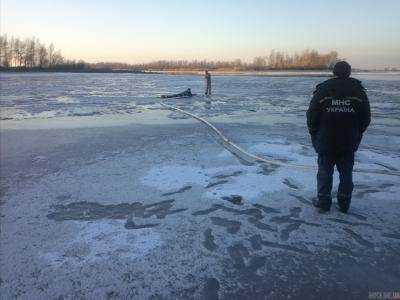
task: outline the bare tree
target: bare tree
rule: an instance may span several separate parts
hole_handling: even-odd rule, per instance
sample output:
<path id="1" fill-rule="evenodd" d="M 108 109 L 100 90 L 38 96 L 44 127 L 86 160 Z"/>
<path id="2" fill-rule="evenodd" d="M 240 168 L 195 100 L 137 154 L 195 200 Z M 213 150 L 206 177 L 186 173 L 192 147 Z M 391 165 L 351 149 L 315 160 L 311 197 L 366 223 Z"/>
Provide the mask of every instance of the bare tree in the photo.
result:
<path id="1" fill-rule="evenodd" d="M 48 55 L 49 67 L 53 66 L 54 64 L 54 45 L 51 43 L 48 48 Z"/>
<path id="2" fill-rule="evenodd" d="M 1 36 L 0 43 L 0 57 L 1 65 L 5 67 L 9 67 L 11 62 L 11 59 L 12 49 L 10 49 L 10 43 L 9 43 L 7 35 L 3 35 L 5 36 Z"/>
<path id="3" fill-rule="evenodd" d="M 31 68 L 35 67 L 35 43 L 36 43 L 34 39 L 27 39 L 25 42 L 25 66 L 29 68 Z"/>
<path id="4" fill-rule="evenodd" d="M 60 50 L 59 50 L 55 52 L 53 56 L 53 64 L 55 65 L 59 65 L 64 63 L 64 57 L 62 55 Z"/>
<path id="5" fill-rule="evenodd" d="M 23 42 L 18 38 L 16 38 L 14 44 L 14 52 L 15 66 L 19 66 L 18 67 L 22 66 L 24 55 L 24 49 Z"/>
<path id="6" fill-rule="evenodd" d="M 256 70 L 264 70 L 267 64 L 266 61 L 267 60 L 263 57 L 255 57 L 253 60 L 253 68 Z"/>
<path id="7" fill-rule="evenodd" d="M 39 68 L 43 68 L 48 66 L 48 53 L 46 47 L 44 45 L 40 45 L 38 48 L 38 66 Z"/>

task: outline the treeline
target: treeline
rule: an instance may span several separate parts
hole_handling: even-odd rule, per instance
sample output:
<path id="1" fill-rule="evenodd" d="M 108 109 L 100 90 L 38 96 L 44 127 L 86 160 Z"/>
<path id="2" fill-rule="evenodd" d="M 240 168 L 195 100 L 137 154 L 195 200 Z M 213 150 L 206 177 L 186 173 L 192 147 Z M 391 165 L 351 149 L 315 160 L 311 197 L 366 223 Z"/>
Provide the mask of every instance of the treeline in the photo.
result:
<path id="1" fill-rule="evenodd" d="M 40 69 L 78 69 L 78 70 L 87 68 L 87 64 L 82 61 L 69 60 L 63 57 L 60 50 L 55 49 L 53 44 L 48 45 L 48 46 L 42 43 L 36 38 L 31 38 L 21 39 L 11 36 L 10 38 L 6 35 L 0 35 L 0 67 L 7 69 L 27 69 L 31 70 Z"/>
<path id="2" fill-rule="evenodd" d="M 195 60 L 191 61 L 183 60 L 163 60 L 142 64 L 115 63 L 111 62 L 87 63 L 81 60 L 77 61 L 67 59 L 62 55 L 60 50 L 56 50 L 52 44 L 48 45 L 43 44 L 36 38 L 20 39 L 12 36 L 0 35 L 0 69 L 7 70 L 47 70 L 76 71 L 88 72 L 105 71 L 132 72 L 180 70 L 185 71 L 210 69 L 208 70 L 247 71 L 288 70 L 322 70 L 331 69 L 338 60 L 338 52 L 332 51 L 327 54 L 321 54 L 314 50 L 307 50 L 300 53 L 290 54 L 279 51 L 272 51 L 266 56 L 255 57 L 252 62 L 245 62 L 239 59 L 231 61 L 217 61 Z"/>
<path id="3" fill-rule="evenodd" d="M 255 69 L 259 69 L 263 70 L 268 69 L 276 70 L 297 69 L 308 69 L 313 70 L 322 69 L 320 70 L 328 69 L 332 69 L 335 63 L 339 60 L 337 51 L 332 51 L 327 54 L 321 54 L 314 50 L 306 50 L 300 53 L 294 53 L 292 56 L 284 52 L 276 51 L 272 50 L 269 56 L 262 57 L 258 57 L 254 58 L 252 66 Z"/>
<path id="4" fill-rule="evenodd" d="M 339 59 L 337 51 L 332 51 L 327 54 L 320 54 L 315 50 L 306 50 L 301 53 L 296 53 L 292 55 L 287 53 L 273 50 L 268 56 L 262 56 L 254 58 L 252 62 L 243 62 L 240 58 L 232 61 L 218 61 L 216 62 L 203 60 L 203 61 L 196 60 L 190 61 L 184 60 L 172 61 L 162 60 L 136 66 L 148 70 L 159 70 L 163 71 L 172 70 L 205 70 L 203 69 L 215 70 L 255 71 L 282 70 L 323 70 L 332 69 L 334 65 Z"/>
<path id="5" fill-rule="evenodd" d="M 67 59 L 62 55 L 60 50 L 55 49 L 53 44 L 47 45 L 43 44 L 35 37 L 31 38 L 21 39 L 13 36 L 9 37 L 6 35 L 0 35 L 0 70 L 23 71 L 49 71 L 94 72 L 143 72 L 136 66 L 124 63 L 87 63 L 82 60 L 75 60 Z"/>

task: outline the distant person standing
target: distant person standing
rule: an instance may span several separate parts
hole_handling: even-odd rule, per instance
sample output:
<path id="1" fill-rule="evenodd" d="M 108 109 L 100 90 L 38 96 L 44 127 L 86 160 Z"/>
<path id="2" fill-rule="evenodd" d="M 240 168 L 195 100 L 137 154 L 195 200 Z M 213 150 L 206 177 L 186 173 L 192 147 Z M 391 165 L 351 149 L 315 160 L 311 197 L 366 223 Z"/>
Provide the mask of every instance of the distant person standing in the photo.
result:
<path id="1" fill-rule="evenodd" d="M 206 88 L 205 95 L 210 96 L 211 94 L 211 75 L 208 71 L 207 69 L 205 72 Z"/>
<path id="2" fill-rule="evenodd" d="M 318 198 L 313 200 L 313 205 L 318 208 L 320 213 L 329 211 L 332 203 L 331 193 L 333 178 L 334 166 L 336 165 L 340 179 L 337 196 L 338 207 L 341 212 L 346 213 L 349 209 L 354 185 L 352 176 L 354 161 L 354 154 L 357 150 L 361 141 L 363 134 L 369 125 L 371 120 L 370 105 L 367 95 L 360 81 L 350 77 L 351 67 L 346 61 L 339 61 L 334 67 L 333 71 L 334 77 L 322 83 L 317 86 L 307 112 L 307 124 L 314 148 L 318 154 L 318 165 L 317 182 Z"/>

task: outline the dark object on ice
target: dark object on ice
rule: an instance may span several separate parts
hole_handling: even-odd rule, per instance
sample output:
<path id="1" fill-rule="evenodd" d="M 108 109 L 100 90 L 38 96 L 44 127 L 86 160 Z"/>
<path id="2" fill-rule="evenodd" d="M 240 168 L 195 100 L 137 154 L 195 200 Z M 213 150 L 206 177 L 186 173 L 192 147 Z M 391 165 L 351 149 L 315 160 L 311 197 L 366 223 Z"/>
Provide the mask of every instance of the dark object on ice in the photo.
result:
<path id="1" fill-rule="evenodd" d="M 333 74 L 338 77 L 341 78 L 347 78 L 350 76 L 351 72 L 351 66 L 345 61 L 340 61 L 336 63 L 333 69 Z"/>
<path id="2" fill-rule="evenodd" d="M 181 188 L 178 190 L 170 192 L 165 193 L 160 196 L 170 196 L 176 194 L 182 193 L 186 191 L 191 189 L 193 187 L 189 185 L 187 186 L 185 186 Z"/>
<path id="3" fill-rule="evenodd" d="M 154 227 L 159 225 L 159 223 L 141 224 L 135 224 L 132 219 L 128 219 L 124 226 L 127 229 L 138 229 L 149 228 Z"/>
<path id="4" fill-rule="evenodd" d="M 215 278 L 208 278 L 205 283 L 204 285 L 203 292 L 203 299 L 214 300 L 218 300 L 219 298 L 218 292 L 220 288 L 220 284 L 218 280 Z"/>
<path id="5" fill-rule="evenodd" d="M 322 83 L 317 86 L 307 112 L 307 124 L 313 145 L 318 155 L 318 171 L 317 178 L 319 203 L 325 208 L 330 207 L 332 201 L 331 194 L 334 166 L 336 165 L 340 175 L 340 182 L 338 190 L 338 201 L 341 211 L 345 212 L 349 209 L 353 188 L 352 173 L 354 161 L 354 154 L 357 150 L 361 141 L 363 134 L 369 125 L 371 120 L 370 106 L 368 98 L 364 88 L 359 80 L 349 77 L 351 70 L 351 66 L 344 62 L 341 62 L 336 64 L 334 70 L 335 77 Z"/>
<path id="6" fill-rule="evenodd" d="M 47 215 L 48 218 L 57 221 L 75 220 L 80 221 L 89 221 L 105 219 L 125 219 L 133 214 L 135 217 L 146 218 L 153 216 L 157 217 L 159 219 L 163 219 L 168 215 L 178 213 L 186 210 L 186 208 L 176 209 L 172 209 L 175 201 L 174 198 L 149 204 L 144 204 L 139 202 L 112 204 L 102 204 L 94 202 L 87 202 L 83 201 L 79 202 L 74 202 L 64 205 L 53 205 L 54 211 Z"/>
<path id="7" fill-rule="evenodd" d="M 187 97 L 192 97 L 193 95 L 190 88 L 189 88 L 183 92 L 177 94 L 165 95 L 161 95 L 161 98 L 170 98 Z"/>
<path id="8" fill-rule="evenodd" d="M 215 238 L 212 233 L 212 230 L 209 228 L 204 231 L 204 240 L 202 243 L 205 248 L 210 251 L 214 251 L 219 247 L 214 243 Z"/>
<path id="9" fill-rule="evenodd" d="M 205 72 L 206 87 L 205 94 L 206 96 L 210 96 L 211 94 L 211 75 L 207 69 Z"/>
<path id="10" fill-rule="evenodd" d="M 229 196 L 225 196 L 221 198 L 224 200 L 226 200 L 236 205 L 242 205 L 243 203 L 242 204 L 243 197 L 239 195 L 231 195 Z"/>

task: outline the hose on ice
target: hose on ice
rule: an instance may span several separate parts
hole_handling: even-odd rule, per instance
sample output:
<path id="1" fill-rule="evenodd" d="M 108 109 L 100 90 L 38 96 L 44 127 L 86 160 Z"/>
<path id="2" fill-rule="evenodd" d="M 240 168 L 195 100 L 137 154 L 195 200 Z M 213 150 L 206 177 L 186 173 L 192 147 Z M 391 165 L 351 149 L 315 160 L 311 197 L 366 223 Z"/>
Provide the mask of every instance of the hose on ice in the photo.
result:
<path id="1" fill-rule="evenodd" d="M 214 132 L 223 146 L 234 155 L 246 162 L 252 164 L 256 163 L 274 165 L 278 166 L 282 166 L 299 169 L 306 170 L 316 170 L 317 166 L 302 165 L 282 162 L 258 156 L 250 153 L 242 148 L 231 141 L 219 130 L 212 124 L 203 118 L 189 112 L 173 106 L 166 104 L 162 101 L 160 101 L 160 104 L 170 110 L 179 112 L 183 114 L 191 117 L 201 122 L 207 126 L 212 132 Z M 380 174 L 385 175 L 400 176 L 400 171 L 392 170 L 365 169 L 361 168 L 355 168 L 353 172 L 363 173 Z"/>

